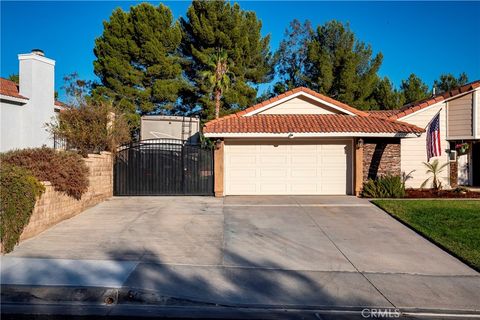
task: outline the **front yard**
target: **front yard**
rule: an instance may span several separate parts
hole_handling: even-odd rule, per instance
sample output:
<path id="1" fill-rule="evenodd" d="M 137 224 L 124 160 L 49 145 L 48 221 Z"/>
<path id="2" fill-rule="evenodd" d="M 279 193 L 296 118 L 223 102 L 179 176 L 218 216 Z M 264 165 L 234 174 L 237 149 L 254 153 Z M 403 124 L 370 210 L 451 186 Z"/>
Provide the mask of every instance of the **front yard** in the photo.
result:
<path id="1" fill-rule="evenodd" d="M 446 200 L 374 200 L 372 202 L 434 242 L 444 247 L 459 257 L 478 270 L 480 270 L 480 201 Z"/>

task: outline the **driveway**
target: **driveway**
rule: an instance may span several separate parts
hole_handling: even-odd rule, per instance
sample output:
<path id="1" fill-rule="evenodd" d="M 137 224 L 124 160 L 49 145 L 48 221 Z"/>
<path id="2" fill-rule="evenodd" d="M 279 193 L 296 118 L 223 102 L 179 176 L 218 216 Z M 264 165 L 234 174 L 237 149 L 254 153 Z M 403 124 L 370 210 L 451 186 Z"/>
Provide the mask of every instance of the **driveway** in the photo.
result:
<path id="1" fill-rule="evenodd" d="M 217 303 L 229 305 L 351 308 L 368 306 L 442 310 L 480 310 L 480 274 L 410 230 L 365 200 L 344 196 L 313 196 L 253 197 L 239 196 L 222 199 L 205 197 L 123 197 L 113 198 L 53 227 L 40 235 L 22 243 L 13 252 L 2 259 L 2 284 L 29 285 L 119 287 L 155 292 L 157 295 L 205 303 Z"/>

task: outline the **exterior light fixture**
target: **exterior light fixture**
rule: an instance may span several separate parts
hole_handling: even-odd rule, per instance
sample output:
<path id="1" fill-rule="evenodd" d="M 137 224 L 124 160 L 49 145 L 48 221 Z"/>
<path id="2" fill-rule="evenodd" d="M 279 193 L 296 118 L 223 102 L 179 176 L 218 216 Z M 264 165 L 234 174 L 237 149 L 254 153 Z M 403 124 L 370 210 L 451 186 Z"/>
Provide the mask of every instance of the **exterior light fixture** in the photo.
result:
<path id="1" fill-rule="evenodd" d="M 360 139 L 357 140 L 357 149 L 363 148 L 364 144 L 364 140 L 360 138 Z"/>

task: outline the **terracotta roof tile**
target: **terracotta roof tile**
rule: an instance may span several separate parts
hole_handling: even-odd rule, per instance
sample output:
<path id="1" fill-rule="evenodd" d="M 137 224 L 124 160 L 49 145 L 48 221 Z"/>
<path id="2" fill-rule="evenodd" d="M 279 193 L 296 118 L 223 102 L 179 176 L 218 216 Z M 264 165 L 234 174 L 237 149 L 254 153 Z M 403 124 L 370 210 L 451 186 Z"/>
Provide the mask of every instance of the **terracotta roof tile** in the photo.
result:
<path id="1" fill-rule="evenodd" d="M 204 128 L 204 133 L 312 133 L 334 133 L 338 132 L 347 133 L 351 132 L 360 133 L 423 133 L 424 129 L 405 123 L 397 121 L 391 121 L 383 118 L 334 114 L 312 114 L 266 115 L 261 114 L 257 115 L 244 117 L 234 117 L 222 118 L 222 121 L 212 121 L 206 124 Z"/>
<path id="2" fill-rule="evenodd" d="M 0 94 L 7 96 L 23 99 L 29 99 L 19 94 L 19 90 L 18 85 L 14 82 L 10 80 L 2 78 L 0 78 Z"/>

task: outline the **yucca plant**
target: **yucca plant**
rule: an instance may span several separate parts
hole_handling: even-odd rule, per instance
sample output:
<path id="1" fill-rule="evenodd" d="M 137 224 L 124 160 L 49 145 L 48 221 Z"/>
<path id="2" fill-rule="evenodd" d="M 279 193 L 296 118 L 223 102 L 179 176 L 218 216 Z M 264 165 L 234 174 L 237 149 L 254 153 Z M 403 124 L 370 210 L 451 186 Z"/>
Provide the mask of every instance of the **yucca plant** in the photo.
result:
<path id="1" fill-rule="evenodd" d="M 370 179 L 364 184 L 362 194 L 363 196 L 373 198 L 401 198 L 405 196 L 405 185 L 402 176 L 398 175 L 384 175 L 374 180 Z"/>
<path id="2" fill-rule="evenodd" d="M 444 170 L 448 163 L 445 163 L 441 165 L 440 164 L 438 159 L 436 159 L 430 163 L 428 162 L 423 162 L 423 163 L 427 169 L 426 173 L 432 175 L 426 179 L 421 185 L 421 188 L 425 188 L 426 185 L 430 182 L 431 182 L 431 188 L 437 191 L 441 189 L 442 189 L 442 183 L 439 177 L 440 175 Z"/>

